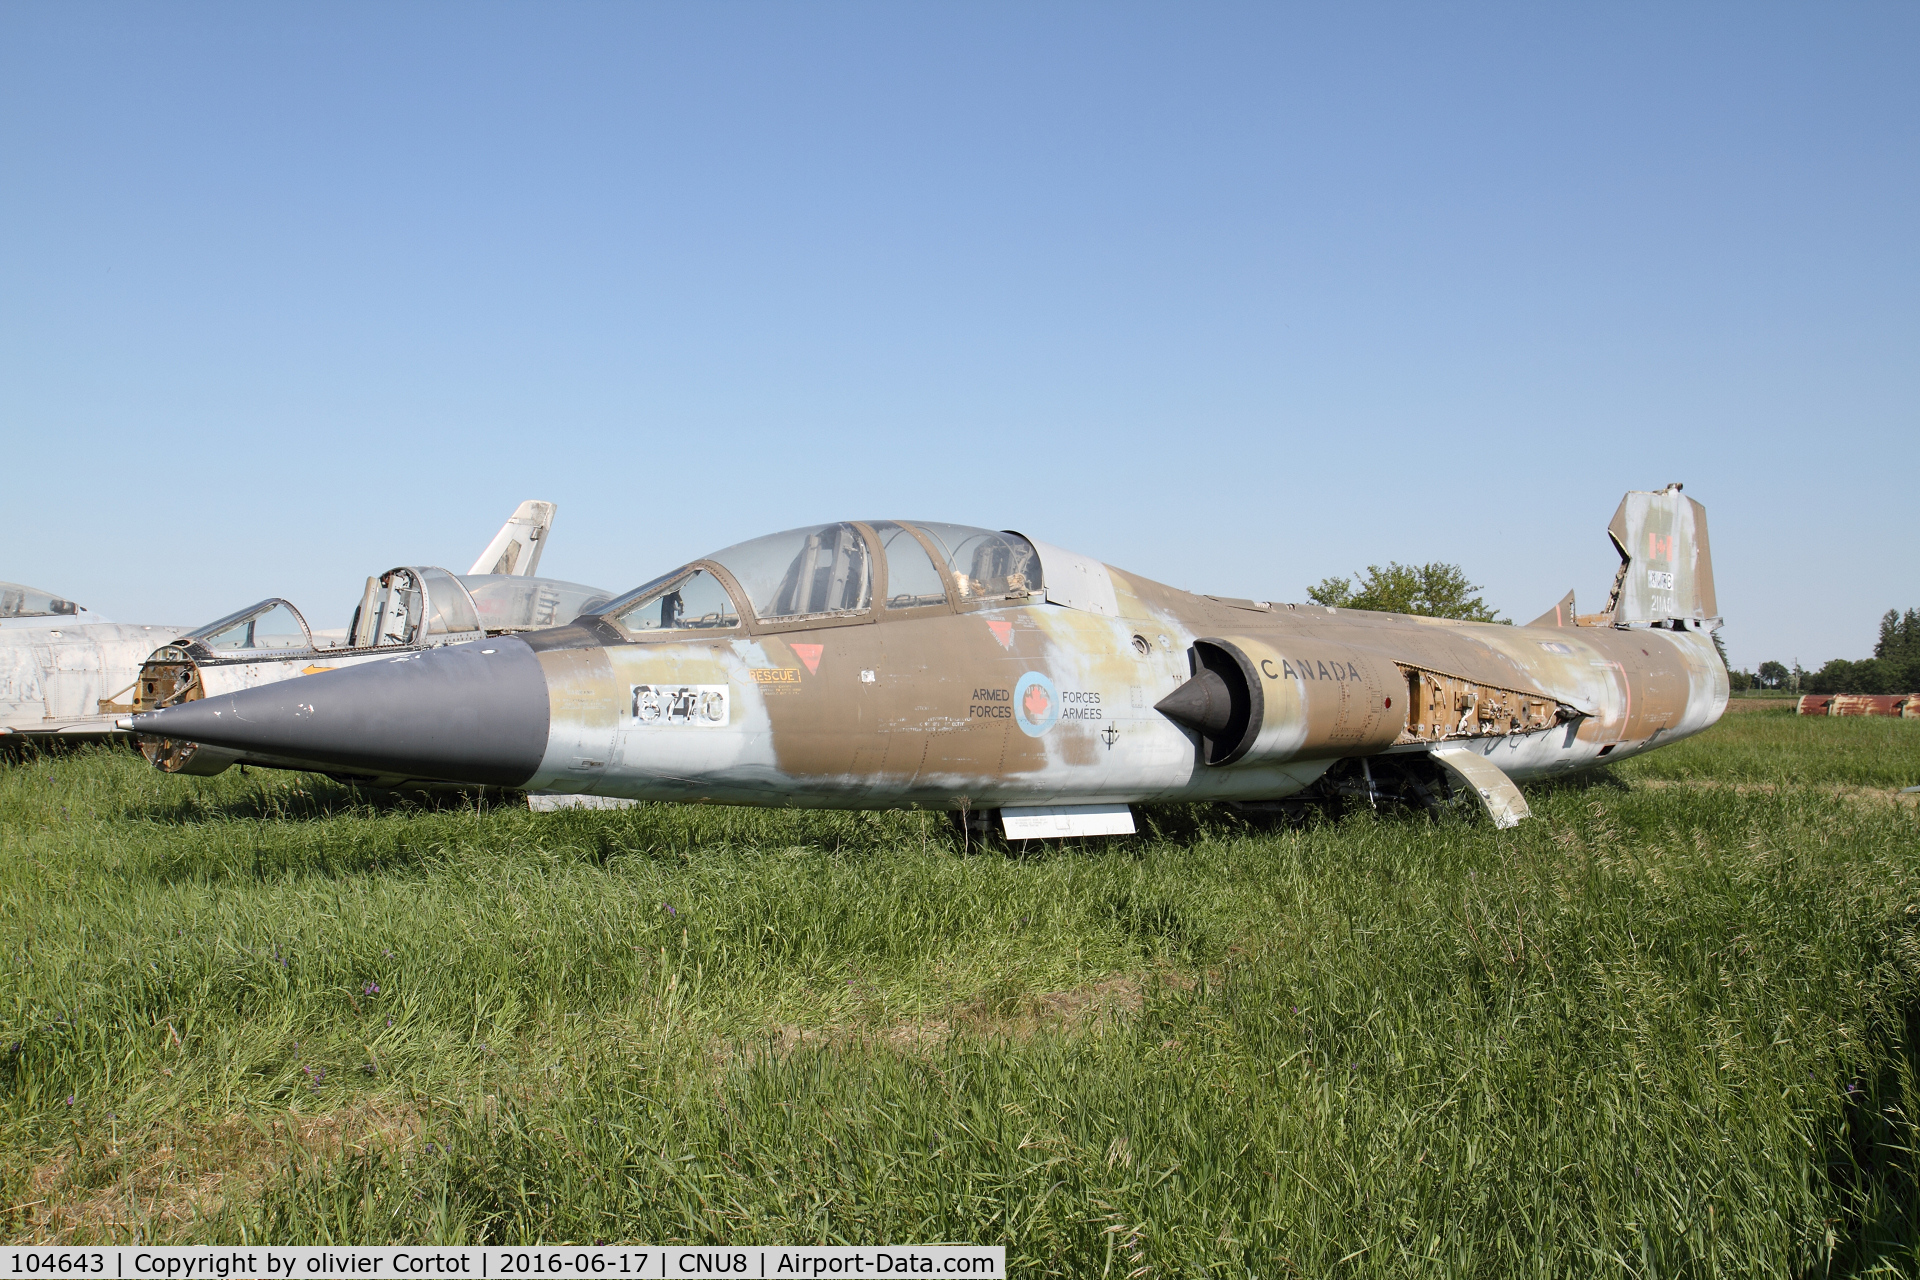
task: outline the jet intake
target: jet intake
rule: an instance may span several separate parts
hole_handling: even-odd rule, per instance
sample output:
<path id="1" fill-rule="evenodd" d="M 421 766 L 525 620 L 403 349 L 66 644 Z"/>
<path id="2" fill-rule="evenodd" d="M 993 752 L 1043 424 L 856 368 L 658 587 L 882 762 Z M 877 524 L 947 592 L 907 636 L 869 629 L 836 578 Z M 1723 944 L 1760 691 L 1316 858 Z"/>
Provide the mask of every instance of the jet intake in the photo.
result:
<path id="1" fill-rule="evenodd" d="M 1190 653 L 1195 675 L 1156 705 L 1157 711 L 1200 736 L 1204 762 L 1215 766 L 1368 755 L 1393 745 L 1406 723 L 1407 680 L 1396 664 L 1382 655 L 1337 643 L 1291 638 L 1280 642 L 1252 637 L 1207 637 L 1196 640 Z"/>

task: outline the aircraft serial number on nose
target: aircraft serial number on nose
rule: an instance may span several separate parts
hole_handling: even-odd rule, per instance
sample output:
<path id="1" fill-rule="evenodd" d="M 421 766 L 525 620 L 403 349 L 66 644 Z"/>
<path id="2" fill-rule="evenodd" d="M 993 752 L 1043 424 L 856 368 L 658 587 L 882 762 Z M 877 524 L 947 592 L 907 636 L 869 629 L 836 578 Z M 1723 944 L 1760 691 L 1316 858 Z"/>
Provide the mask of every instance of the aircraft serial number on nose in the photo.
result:
<path id="1" fill-rule="evenodd" d="M 729 687 L 724 685 L 633 685 L 630 712 L 631 724 L 643 728 L 670 727 L 726 727 L 730 718 Z"/>

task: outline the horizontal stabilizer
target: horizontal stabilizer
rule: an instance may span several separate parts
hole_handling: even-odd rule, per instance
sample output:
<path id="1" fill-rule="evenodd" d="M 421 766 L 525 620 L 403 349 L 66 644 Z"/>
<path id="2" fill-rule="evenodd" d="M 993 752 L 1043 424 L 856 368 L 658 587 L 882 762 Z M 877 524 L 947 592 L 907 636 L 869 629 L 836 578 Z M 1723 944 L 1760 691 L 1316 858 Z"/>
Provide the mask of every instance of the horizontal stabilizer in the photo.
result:
<path id="1" fill-rule="evenodd" d="M 1480 799 L 1498 829 L 1511 828 L 1530 815 L 1530 810 L 1524 798 L 1510 778 L 1487 758 L 1464 746 L 1435 749 L 1431 756 L 1468 786 Z"/>

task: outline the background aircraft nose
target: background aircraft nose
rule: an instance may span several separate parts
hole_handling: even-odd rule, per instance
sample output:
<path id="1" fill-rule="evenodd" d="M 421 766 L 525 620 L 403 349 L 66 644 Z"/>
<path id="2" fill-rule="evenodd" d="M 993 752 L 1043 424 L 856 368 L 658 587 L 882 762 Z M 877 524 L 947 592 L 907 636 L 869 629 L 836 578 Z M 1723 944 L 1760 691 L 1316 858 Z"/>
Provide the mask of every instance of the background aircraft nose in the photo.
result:
<path id="1" fill-rule="evenodd" d="M 547 751 L 550 703 L 544 674 L 530 646 L 516 637 L 501 638 L 408 654 L 208 698 L 132 717 L 133 732 L 344 767 L 353 771 L 513 787 L 531 778 Z"/>

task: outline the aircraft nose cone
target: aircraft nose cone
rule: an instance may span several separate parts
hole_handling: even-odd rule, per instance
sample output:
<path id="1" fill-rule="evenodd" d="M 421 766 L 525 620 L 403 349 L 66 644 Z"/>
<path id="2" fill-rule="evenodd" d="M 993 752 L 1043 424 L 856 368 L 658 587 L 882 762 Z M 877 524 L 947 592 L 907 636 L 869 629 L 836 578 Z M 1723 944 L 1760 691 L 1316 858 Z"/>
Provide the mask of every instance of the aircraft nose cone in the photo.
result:
<path id="1" fill-rule="evenodd" d="M 515 787 L 527 781 L 539 767 L 549 740 L 549 701 L 545 676 L 530 646 L 516 637 L 501 638 L 406 654 L 195 701 L 132 717 L 132 731 L 364 772 L 443 781 Z"/>
<path id="2" fill-rule="evenodd" d="M 1155 709 L 1176 723 L 1198 732 L 1209 739 L 1217 738 L 1228 729 L 1233 713 L 1231 691 L 1222 677 L 1210 670 L 1204 668 L 1154 705 Z"/>

